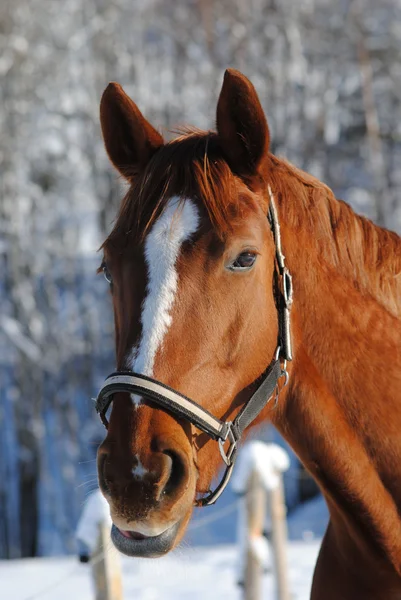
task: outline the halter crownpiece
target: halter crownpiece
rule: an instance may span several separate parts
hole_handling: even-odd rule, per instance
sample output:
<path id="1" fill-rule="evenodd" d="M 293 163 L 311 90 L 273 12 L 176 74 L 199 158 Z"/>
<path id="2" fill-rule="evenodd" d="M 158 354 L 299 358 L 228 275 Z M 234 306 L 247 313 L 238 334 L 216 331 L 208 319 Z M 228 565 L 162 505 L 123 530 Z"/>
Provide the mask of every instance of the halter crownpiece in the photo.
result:
<path id="1" fill-rule="evenodd" d="M 155 379 L 129 371 L 113 373 L 107 377 L 96 399 L 96 409 L 104 425 L 108 427 L 106 414 L 115 393 L 122 392 L 139 395 L 178 417 L 186 420 L 218 442 L 221 456 L 226 466 L 222 479 L 215 489 L 205 497 L 194 503 L 199 506 L 206 506 L 214 504 L 227 486 L 235 464 L 238 444 L 245 430 L 255 419 L 272 398 L 274 393 L 277 402 L 279 389 L 278 382 L 281 377 L 285 377 L 285 386 L 290 378 L 286 369 L 286 362 L 292 360 L 290 317 L 293 296 L 291 276 L 285 264 L 285 257 L 282 252 L 279 221 L 272 191 L 268 185 L 270 201 L 268 217 L 274 238 L 278 271 L 281 278 L 280 294 L 277 303 L 279 322 L 279 333 L 278 346 L 271 362 L 264 373 L 258 378 L 259 384 L 249 400 L 245 404 L 233 421 L 222 421 L 191 399 Z M 229 442 L 229 447 L 225 449 L 225 442 Z"/>

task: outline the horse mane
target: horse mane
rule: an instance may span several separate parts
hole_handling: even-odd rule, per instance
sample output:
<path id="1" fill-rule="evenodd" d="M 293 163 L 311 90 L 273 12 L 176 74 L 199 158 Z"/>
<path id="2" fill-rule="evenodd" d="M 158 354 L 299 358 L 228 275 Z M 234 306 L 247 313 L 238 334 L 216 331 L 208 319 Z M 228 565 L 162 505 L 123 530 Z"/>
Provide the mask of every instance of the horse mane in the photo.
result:
<path id="1" fill-rule="evenodd" d="M 146 234 L 173 196 L 184 198 L 197 198 L 205 209 L 213 225 L 220 234 L 228 229 L 230 220 L 230 214 L 233 208 L 233 199 L 237 198 L 236 187 L 236 180 L 226 162 L 222 157 L 216 133 L 203 131 L 193 128 L 183 128 L 178 131 L 181 135 L 160 148 L 150 160 L 143 173 L 132 175 L 132 184 L 124 198 L 114 227 L 104 244 L 121 245 L 121 239 L 125 238 L 127 243 L 134 239 L 143 241 Z"/>
<path id="2" fill-rule="evenodd" d="M 270 184 L 274 193 L 283 207 L 282 219 L 294 230 L 305 232 L 316 245 L 321 260 L 334 267 L 337 271 L 353 281 L 356 288 L 372 296 L 395 316 L 401 316 L 401 239 L 396 233 L 380 227 L 367 218 L 356 214 L 348 204 L 341 200 L 336 199 L 330 188 L 311 175 L 304 172 L 282 159 L 271 156 L 272 167 L 269 176 Z"/>
<path id="3" fill-rule="evenodd" d="M 352 280 L 361 291 L 374 297 L 393 314 L 399 316 L 401 312 L 401 238 L 395 233 L 379 227 L 363 216 L 357 215 L 349 205 L 335 197 L 330 188 L 311 175 L 304 172 L 282 159 L 269 154 L 266 186 L 268 182 L 283 209 L 282 220 L 292 229 L 308 233 L 311 240 L 315 240 L 320 258 Z M 221 235 L 229 228 L 230 216 L 241 211 L 236 179 L 222 155 L 217 134 L 193 128 L 178 129 L 180 135 L 160 148 L 153 156 L 143 172 L 132 176 L 132 184 L 124 198 L 114 228 L 104 243 L 120 247 L 138 239 L 142 241 L 146 234 L 172 197 L 197 198 L 204 207 L 216 231 Z"/>

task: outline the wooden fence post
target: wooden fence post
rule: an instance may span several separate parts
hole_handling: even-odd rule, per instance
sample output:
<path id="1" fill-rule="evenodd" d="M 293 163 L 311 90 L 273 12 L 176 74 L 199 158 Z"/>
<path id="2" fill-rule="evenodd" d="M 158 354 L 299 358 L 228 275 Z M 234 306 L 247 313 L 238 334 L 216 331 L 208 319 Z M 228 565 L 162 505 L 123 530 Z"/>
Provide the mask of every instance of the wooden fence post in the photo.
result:
<path id="1" fill-rule="evenodd" d="M 269 502 L 271 515 L 272 535 L 272 547 L 274 559 L 274 566 L 277 595 L 277 600 L 290 600 L 290 594 L 288 580 L 288 571 L 286 550 L 287 542 L 286 508 L 284 498 L 282 473 L 278 471 L 278 485 L 270 490 L 270 495 Z"/>
<path id="2" fill-rule="evenodd" d="M 262 595 L 263 576 L 264 566 L 261 560 L 252 544 L 252 540 L 263 536 L 263 532 L 265 521 L 267 500 L 265 487 L 263 486 L 258 471 L 252 470 L 249 477 L 245 502 L 246 504 L 246 524 L 248 532 L 248 541 L 245 558 L 246 562 L 245 566 L 244 595 L 246 600 L 262 600 Z"/>
<path id="3" fill-rule="evenodd" d="M 245 445 L 238 459 L 237 469 L 232 478 L 232 487 L 237 494 L 244 495 L 239 514 L 238 527 L 238 536 L 242 571 L 243 575 L 244 595 L 245 600 L 261 600 L 263 592 L 263 577 L 268 555 L 267 541 L 264 537 L 264 531 L 266 527 L 266 512 L 270 513 L 272 539 L 273 571 L 276 587 L 276 600 L 290 600 L 286 553 L 287 538 L 286 519 L 286 509 L 284 499 L 282 473 L 288 469 L 290 464 L 288 455 L 282 448 L 275 444 L 266 444 L 260 441 L 252 441 Z"/>
<path id="4" fill-rule="evenodd" d="M 97 546 L 92 556 L 92 572 L 95 589 L 95 600 L 123 600 L 120 558 L 116 550 L 110 548 L 110 525 L 102 522 L 99 526 L 99 533 Z"/>

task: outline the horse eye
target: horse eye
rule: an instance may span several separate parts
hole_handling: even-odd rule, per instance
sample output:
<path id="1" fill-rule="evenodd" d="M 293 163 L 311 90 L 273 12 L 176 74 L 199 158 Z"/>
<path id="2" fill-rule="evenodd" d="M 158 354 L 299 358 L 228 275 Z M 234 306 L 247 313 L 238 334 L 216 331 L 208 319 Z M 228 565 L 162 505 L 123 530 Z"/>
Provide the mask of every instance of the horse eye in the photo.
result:
<path id="1" fill-rule="evenodd" d="M 112 278 L 110 273 L 107 267 L 106 263 L 103 263 L 102 268 L 104 276 L 104 277 L 109 284 L 111 285 L 112 283 Z"/>
<path id="2" fill-rule="evenodd" d="M 241 253 L 231 265 L 229 270 L 237 270 L 235 271 L 244 270 L 248 270 L 254 265 L 257 255 L 253 252 L 247 251 L 242 253 Z"/>

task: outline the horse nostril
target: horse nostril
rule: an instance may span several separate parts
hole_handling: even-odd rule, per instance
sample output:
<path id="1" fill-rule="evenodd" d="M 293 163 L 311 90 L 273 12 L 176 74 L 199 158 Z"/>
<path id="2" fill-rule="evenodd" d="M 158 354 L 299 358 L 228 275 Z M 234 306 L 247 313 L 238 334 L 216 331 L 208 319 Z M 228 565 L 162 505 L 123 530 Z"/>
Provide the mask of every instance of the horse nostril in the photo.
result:
<path id="1" fill-rule="evenodd" d="M 186 463 L 183 459 L 180 454 L 172 450 L 164 450 L 163 453 L 169 458 L 171 462 L 170 467 L 170 472 L 167 480 L 163 490 L 163 494 L 170 496 L 175 493 L 176 494 L 182 486 L 186 483 L 187 475 L 187 470 Z"/>
<path id="2" fill-rule="evenodd" d="M 99 452 L 97 465 L 99 486 L 102 492 L 106 494 L 110 494 L 110 489 L 107 482 L 106 471 L 106 462 L 108 458 L 108 454 L 104 452 Z"/>

